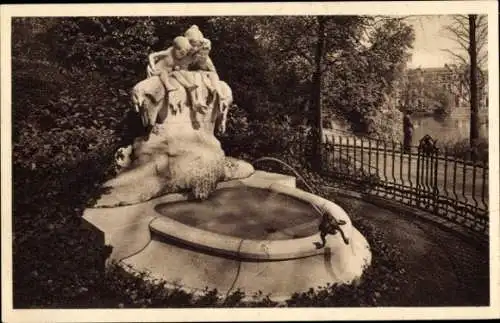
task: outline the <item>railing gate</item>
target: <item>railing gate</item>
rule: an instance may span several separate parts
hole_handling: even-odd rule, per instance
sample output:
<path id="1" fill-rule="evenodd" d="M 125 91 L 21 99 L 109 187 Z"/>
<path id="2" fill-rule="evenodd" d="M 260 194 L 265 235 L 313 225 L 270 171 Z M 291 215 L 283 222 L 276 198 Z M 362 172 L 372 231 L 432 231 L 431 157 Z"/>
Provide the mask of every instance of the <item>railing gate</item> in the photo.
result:
<path id="1" fill-rule="evenodd" d="M 417 167 L 416 172 L 417 176 L 416 180 L 417 196 L 417 205 L 426 209 L 432 209 L 432 211 L 437 212 L 438 208 L 439 189 L 437 181 L 438 173 L 438 166 L 439 162 L 438 157 L 438 149 L 436 146 L 436 141 L 426 134 L 419 142 L 417 157 Z"/>

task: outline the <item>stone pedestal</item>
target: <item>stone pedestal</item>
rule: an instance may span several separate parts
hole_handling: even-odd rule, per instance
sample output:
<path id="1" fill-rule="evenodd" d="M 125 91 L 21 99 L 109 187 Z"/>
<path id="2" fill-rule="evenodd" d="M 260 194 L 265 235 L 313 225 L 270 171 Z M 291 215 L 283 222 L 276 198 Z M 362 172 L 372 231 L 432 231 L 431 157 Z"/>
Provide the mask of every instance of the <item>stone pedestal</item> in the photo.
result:
<path id="1" fill-rule="evenodd" d="M 271 294 L 271 299 L 279 301 L 289 298 L 294 292 L 299 292 L 330 283 L 350 283 L 361 276 L 362 272 L 371 263 L 371 255 L 367 241 L 351 224 L 347 215 L 336 205 L 319 197 L 295 188 L 295 177 L 261 171 L 257 171 L 248 178 L 218 183 L 218 189 L 239 186 L 246 186 L 266 188 L 298 198 L 307 197 L 310 202 L 319 205 L 329 203 L 330 209 L 347 222 L 346 233 L 351 241 L 349 245 L 345 245 L 339 234 L 326 236 L 326 248 L 314 248 L 315 244 L 321 241 L 318 233 L 309 237 L 293 240 L 277 240 L 263 241 L 239 239 L 235 237 L 225 237 L 184 225 L 169 219 L 155 210 L 156 205 L 189 200 L 189 196 L 185 194 L 168 194 L 140 204 L 110 208 L 99 208 L 87 209 L 84 213 L 84 219 L 104 233 L 105 242 L 114 248 L 109 260 L 117 261 L 129 270 L 149 273 L 151 279 L 161 279 L 169 284 L 193 293 L 202 292 L 205 288 L 216 289 L 224 295 L 239 288 L 250 297 L 262 290 L 263 295 Z M 196 248 L 197 244 L 205 242 L 204 248 Z"/>

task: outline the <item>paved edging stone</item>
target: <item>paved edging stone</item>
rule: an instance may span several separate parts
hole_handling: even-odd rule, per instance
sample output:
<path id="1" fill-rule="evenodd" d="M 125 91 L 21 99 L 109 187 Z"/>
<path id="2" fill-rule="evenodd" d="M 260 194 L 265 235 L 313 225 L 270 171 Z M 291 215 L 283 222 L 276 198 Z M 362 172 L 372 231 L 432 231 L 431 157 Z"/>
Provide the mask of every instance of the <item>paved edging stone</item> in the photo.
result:
<path id="1" fill-rule="evenodd" d="M 243 260 L 286 260 L 324 254 L 326 248 L 317 249 L 316 244 L 321 242 L 319 232 L 304 238 L 280 240 L 256 240 L 244 239 L 195 228 L 184 224 L 166 216 L 160 216 L 150 223 L 151 230 L 156 233 L 215 254 L 233 257 Z M 265 181 L 242 180 L 240 185 L 263 189 L 267 189 L 294 197 L 331 214 L 338 220 L 342 220 L 346 223 L 342 228 L 347 239 L 351 239 L 352 224 L 346 212 L 337 205 L 321 197 L 291 186 L 279 183 L 269 183 Z M 344 244 L 340 234 L 335 236 L 327 235 L 327 245 L 331 250 L 341 248 Z"/>

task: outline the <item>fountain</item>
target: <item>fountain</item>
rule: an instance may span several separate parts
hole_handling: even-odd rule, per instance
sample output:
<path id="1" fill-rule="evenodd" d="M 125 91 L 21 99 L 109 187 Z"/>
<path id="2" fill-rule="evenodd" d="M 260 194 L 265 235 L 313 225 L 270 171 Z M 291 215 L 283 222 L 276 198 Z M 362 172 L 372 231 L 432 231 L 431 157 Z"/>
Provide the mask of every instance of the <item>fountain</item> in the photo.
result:
<path id="1" fill-rule="evenodd" d="M 192 292 L 210 288 L 226 293 L 240 289 L 249 295 L 257 293 L 270 294 L 272 299 L 285 299 L 293 293 L 330 283 L 351 283 L 360 277 L 372 260 L 368 242 L 354 227 L 345 211 L 334 203 L 315 194 L 296 188 L 296 178 L 301 176 L 294 171 L 297 177 L 257 170 L 250 163 L 226 156 L 214 133 L 225 131 L 226 118 L 233 101 L 230 87 L 213 75 L 213 70 L 191 70 L 174 68 L 158 75 L 156 65 L 148 67 L 148 78 L 138 83 L 132 91 L 134 106 L 145 127 L 146 135 L 136 138 L 130 146 L 120 148 L 116 155 L 117 176 L 103 184 L 106 191 L 91 208 L 85 210 L 84 219 L 103 233 L 105 242 L 114 248 L 108 261 L 118 262 L 131 270 L 149 272 L 151 277 L 161 279 Z M 191 82 L 192 87 L 186 88 L 185 80 Z"/>

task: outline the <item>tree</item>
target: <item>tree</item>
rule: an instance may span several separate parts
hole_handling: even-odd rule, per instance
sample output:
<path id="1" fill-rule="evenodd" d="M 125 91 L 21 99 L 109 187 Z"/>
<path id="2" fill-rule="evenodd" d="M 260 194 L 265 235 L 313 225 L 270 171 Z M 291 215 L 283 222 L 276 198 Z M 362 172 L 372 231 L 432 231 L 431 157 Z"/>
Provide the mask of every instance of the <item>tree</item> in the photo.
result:
<path id="1" fill-rule="evenodd" d="M 483 15 L 453 15 L 451 24 L 444 27 L 444 30 L 447 34 L 449 38 L 453 40 L 457 44 L 457 48 L 453 50 L 449 49 L 444 49 L 458 64 L 448 65 L 445 66 L 457 75 L 457 81 L 455 86 L 462 87 L 466 99 L 470 102 L 472 94 L 470 90 L 471 84 L 471 55 L 476 55 L 477 73 L 476 78 L 479 92 L 486 84 L 486 77 L 488 53 L 487 49 L 488 39 L 488 31 L 487 16 Z M 472 35 L 475 39 L 474 49 L 471 53 L 471 45 Z M 475 32 L 471 32 L 471 28 L 474 28 Z"/>
<path id="2" fill-rule="evenodd" d="M 479 137 L 479 122 L 478 117 L 477 84 L 477 68 L 478 62 L 476 34 L 476 23 L 477 15 L 469 15 L 469 31 L 470 45 L 469 49 L 470 61 L 470 95 L 471 115 L 470 136 L 470 140 L 471 148 L 476 147 L 476 141 Z M 473 152 L 473 160 L 476 156 Z"/>
<path id="3" fill-rule="evenodd" d="M 311 121 L 313 132 L 311 166 L 316 170 L 320 170 L 321 166 L 322 145 L 321 145 L 323 136 L 322 100 L 321 96 L 322 88 L 322 63 L 325 44 L 325 37 L 326 19 L 323 15 L 317 18 L 317 40 L 314 58 L 314 70 L 312 78 L 312 83 L 310 105 L 312 109 Z"/>
<path id="4" fill-rule="evenodd" d="M 215 17 L 210 19 L 203 32 L 212 42 L 213 49 L 211 55 L 220 77 L 232 86 L 236 103 L 249 114 L 252 119 L 267 119 L 272 109 L 269 105 L 269 98 L 272 88 L 269 84 L 269 78 L 268 55 L 259 43 L 258 36 L 261 25 L 265 23 L 265 17 L 248 16 L 250 17 Z"/>
<path id="5" fill-rule="evenodd" d="M 476 157 L 474 153 L 477 141 L 479 137 L 479 128 L 478 107 L 479 109 L 478 95 L 486 85 L 486 76 L 484 71 L 487 64 L 488 24 L 486 15 L 457 15 L 452 17 L 453 21 L 450 25 L 445 27 L 451 38 L 459 45 L 459 51 L 445 50 L 454 58 L 459 61 L 459 66 L 451 69 L 459 75 L 459 80 L 458 85 L 463 87 L 467 90 L 466 94 L 470 104 L 471 113 L 470 124 L 470 142 L 473 158 Z"/>
<path id="6" fill-rule="evenodd" d="M 329 107 L 336 107 L 329 113 L 347 120 L 351 125 L 351 129 L 358 133 L 374 135 L 392 139 L 400 135 L 402 116 L 390 99 L 398 88 L 397 83 L 401 80 L 409 55 L 408 51 L 411 47 L 414 39 L 414 33 L 412 28 L 406 24 L 404 20 L 390 17 L 379 17 L 365 20 L 362 27 L 360 40 L 344 50 L 335 59 L 336 63 L 329 66 L 325 81 L 326 85 L 325 99 Z"/>
<path id="7" fill-rule="evenodd" d="M 316 31 L 314 47 L 313 62 L 314 62 L 311 86 L 310 107 L 309 116 L 310 124 L 313 130 L 312 143 L 311 165 L 314 169 L 319 170 L 321 166 L 323 131 L 323 104 L 324 100 L 322 95 L 324 91 L 322 84 L 329 67 L 339 62 L 336 58 L 341 51 L 351 52 L 356 48 L 361 38 L 363 29 L 363 25 L 368 18 L 351 16 L 317 16 L 313 22 L 316 28 L 311 29 Z"/>
<path id="8" fill-rule="evenodd" d="M 488 45 L 488 23 L 486 15 L 452 15 L 451 18 L 451 23 L 444 27 L 444 31 L 448 37 L 456 43 L 458 47 L 455 50 L 447 49 L 442 50 L 447 53 L 458 62 L 460 66 L 468 66 L 470 63 L 469 59 L 470 37 L 470 28 L 471 18 L 475 26 L 475 31 L 474 33 L 476 40 L 475 52 L 477 56 L 477 64 L 481 69 L 485 69 L 487 65 L 488 53 L 487 49 Z"/>
<path id="9" fill-rule="evenodd" d="M 437 118 L 442 119 L 450 115 L 454 104 L 453 99 L 453 95 L 444 89 L 437 89 L 431 93 L 432 95 L 431 99 L 434 103 L 435 108 L 434 109 L 434 113 Z"/>
<path id="10" fill-rule="evenodd" d="M 413 40 L 413 29 L 402 20 L 392 17 L 336 16 L 275 16 L 262 18 L 256 26 L 256 38 L 267 58 L 269 85 L 269 100 L 279 103 L 280 113 L 290 115 L 292 122 L 308 124 L 312 131 L 310 161 L 315 165 L 320 159 L 322 121 L 330 118 L 341 119 L 348 122 L 355 131 L 364 134 L 384 134 L 387 130 L 400 129 L 380 120 L 387 121 L 387 113 L 382 111 L 389 111 L 391 121 L 400 122 L 397 109 L 389 108 L 388 98 L 395 89 L 395 83 L 404 69 Z"/>
<path id="11" fill-rule="evenodd" d="M 322 110 L 324 86 L 323 82 L 326 68 L 331 62 L 328 55 L 347 47 L 352 40 L 353 30 L 359 27 L 363 18 L 358 17 L 328 16 L 300 16 L 296 17 L 280 16 L 262 18 L 256 32 L 255 37 L 263 49 L 261 53 L 267 55 L 268 68 L 270 79 L 269 97 L 272 101 L 279 102 L 282 112 L 293 115 L 296 122 L 305 121 L 312 130 L 310 158 L 311 165 L 315 168 L 319 167 L 322 131 Z"/>

